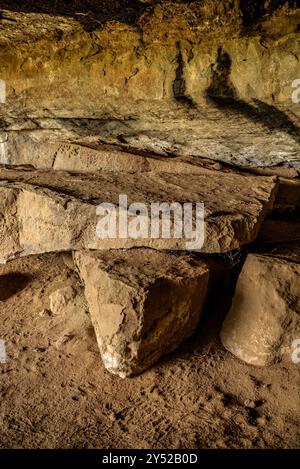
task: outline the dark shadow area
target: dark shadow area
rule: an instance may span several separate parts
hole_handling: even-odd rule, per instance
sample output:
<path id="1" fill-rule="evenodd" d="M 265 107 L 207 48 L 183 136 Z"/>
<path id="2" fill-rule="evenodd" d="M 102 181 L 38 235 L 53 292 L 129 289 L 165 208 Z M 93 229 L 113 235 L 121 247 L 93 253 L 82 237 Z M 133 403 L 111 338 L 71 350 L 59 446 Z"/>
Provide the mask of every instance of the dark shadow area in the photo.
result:
<path id="1" fill-rule="evenodd" d="M 263 224 L 259 235 L 255 241 L 248 246 L 248 251 L 266 255 L 270 255 L 299 264 L 300 260 L 300 210 L 299 208 L 290 213 L 285 213 L 275 212 L 268 215 Z"/>
<path id="2" fill-rule="evenodd" d="M 243 22 L 244 27 L 248 27 L 263 17 L 263 16 L 266 12 L 265 8 L 264 1 L 260 0 L 240 0 L 240 8 L 242 12 Z"/>
<path id="3" fill-rule="evenodd" d="M 179 44 L 177 41 L 177 47 L 178 51 L 177 56 L 177 62 L 176 75 L 175 79 L 173 83 L 173 93 L 175 100 L 186 106 L 196 109 L 197 105 L 190 96 L 186 94 L 186 81 L 184 77 L 184 61 L 181 49 Z"/>
<path id="4" fill-rule="evenodd" d="M 248 103 L 242 100 L 233 100 L 221 97 L 210 97 L 211 99 L 219 109 L 225 109 L 244 116 L 255 123 L 263 124 L 268 130 L 273 131 L 278 130 L 283 132 L 293 138 L 296 143 L 300 144 L 300 130 L 290 119 L 285 113 L 274 106 L 261 101 L 257 99 L 253 100 L 254 105 Z"/>
<path id="5" fill-rule="evenodd" d="M 228 100 L 229 103 L 237 99 L 236 92 L 230 78 L 231 72 L 232 61 L 228 53 L 223 51 L 220 46 L 217 53 L 217 58 L 216 63 L 212 68 L 212 80 L 210 86 L 207 88 L 206 93 L 207 97 L 211 99 L 216 101 L 220 98 Z"/>
<path id="6" fill-rule="evenodd" d="M 223 349 L 219 336 L 223 322 L 230 309 L 235 291 L 238 278 L 246 258 L 246 252 L 242 250 L 237 250 L 221 255 L 213 256 L 194 253 L 194 256 L 203 259 L 208 263 L 211 274 L 211 282 L 205 306 L 197 329 L 193 335 L 188 339 L 175 351 L 162 357 L 160 363 L 166 363 L 171 360 L 179 358 L 187 358 L 191 355 L 200 353 L 204 360 L 210 355 L 218 354 L 218 350 Z M 215 294 L 218 290 L 218 295 Z"/>
<path id="7" fill-rule="evenodd" d="M 54 16 L 61 16 L 72 17 L 78 21 L 87 31 L 92 31 L 113 20 L 122 22 L 131 25 L 136 23 L 141 12 L 148 6 L 137 0 L 50 0 L 46 1 L 38 0 L 26 0 L 20 1 L 14 0 L 12 1 L 0 1 L 0 8 L 6 9 L 11 11 L 27 13 L 33 13 L 48 14 Z"/>
<path id="8" fill-rule="evenodd" d="M 102 131 L 111 133 L 111 127 L 127 130 L 128 127 L 127 122 L 134 121 L 137 119 L 133 116 L 129 116 L 123 119 L 112 118 L 106 117 L 108 118 L 81 117 L 77 118 L 71 117 L 57 117 L 54 112 L 47 108 L 47 113 L 45 118 L 53 119 L 54 123 L 51 130 L 58 130 L 63 128 L 70 132 L 74 132 L 76 136 L 84 137 L 99 136 Z M 28 118 L 28 115 L 25 113 L 19 116 L 20 122 L 22 118 L 25 121 L 30 120 L 33 125 L 32 130 L 43 130 L 43 125 L 36 119 Z M 8 126 L 8 124 L 0 119 L 0 130 L 5 131 Z"/>
<path id="9" fill-rule="evenodd" d="M 268 0 L 270 1 L 262 0 L 240 0 L 240 7 L 242 14 L 243 24 L 246 28 L 251 26 L 258 21 L 263 18 L 264 15 L 271 15 L 275 12 L 282 7 L 286 5 L 290 8 L 295 8 L 299 7 L 299 2 L 296 0 Z"/>
<path id="10" fill-rule="evenodd" d="M 25 288 L 31 280 L 31 276 L 18 273 L 11 273 L 1 276 L 0 277 L 0 301 L 5 301 L 17 293 Z"/>
<path id="11" fill-rule="evenodd" d="M 284 132 L 294 139 L 296 143 L 300 144 L 300 130 L 285 113 L 274 106 L 261 101 L 255 98 L 251 104 L 238 98 L 236 91 L 232 83 L 230 78 L 232 61 L 228 53 L 219 48 L 216 63 L 212 70 L 212 81 L 206 92 L 206 96 L 209 102 L 212 103 L 221 110 L 224 111 L 242 115 L 248 119 L 255 123 L 263 124 L 270 131 L 278 130 Z"/>

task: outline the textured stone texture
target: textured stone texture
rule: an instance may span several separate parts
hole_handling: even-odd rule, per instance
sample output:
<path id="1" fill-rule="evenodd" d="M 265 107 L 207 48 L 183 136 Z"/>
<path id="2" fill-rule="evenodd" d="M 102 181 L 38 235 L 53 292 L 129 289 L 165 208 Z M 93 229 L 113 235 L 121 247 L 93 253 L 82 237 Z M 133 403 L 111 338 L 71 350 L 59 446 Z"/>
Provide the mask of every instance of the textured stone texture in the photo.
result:
<path id="1" fill-rule="evenodd" d="M 267 211 L 271 209 L 277 185 L 275 179 L 204 170 L 203 174 L 186 175 L 165 173 L 153 173 L 137 174 L 110 172 L 102 172 L 92 175 L 75 173 L 2 169 L 0 176 L 0 193 L 11 198 L 13 207 L 8 203 L 4 203 L 1 213 L 1 236 L 5 241 L 1 248 L 1 260 L 13 258 L 14 256 L 75 249 L 94 249 L 127 248 L 137 246 L 152 247 L 158 249 L 187 249 L 189 238 L 149 238 L 99 239 L 95 231 L 100 217 L 96 216 L 96 207 L 103 202 L 119 205 L 119 194 L 127 194 L 129 204 L 134 202 L 145 203 L 150 214 L 150 203 L 174 202 L 183 203 L 205 203 L 205 241 L 201 251 L 210 253 L 231 251 L 255 239 Z M 15 216 L 10 216 L 12 209 Z"/>
<path id="2" fill-rule="evenodd" d="M 280 259 L 275 257 L 249 254 L 239 277 L 231 309 L 224 322 L 221 333 L 221 339 L 224 346 L 231 352 L 239 358 L 250 364 L 260 366 L 268 365 L 282 358 L 284 354 L 291 361 L 293 350 L 292 342 L 300 337 L 300 323 L 299 319 L 300 307 L 299 293 L 300 289 L 300 256 L 292 262 L 284 257 Z"/>
<path id="3" fill-rule="evenodd" d="M 203 167 L 215 169 L 221 169 L 221 165 L 217 162 L 205 159 L 201 157 L 189 156 L 173 157 L 166 155 L 157 155 L 155 152 L 139 150 L 135 148 L 129 148 L 123 144 L 103 144 L 95 143 L 88 146 L 82 144 L 57 142 L 50 139 L 44 141 L 36 140 L 26 134 L 14 132 L 10 137 L 6 143 L 6 160 L 12 165 L 29 165 L 39 169 L 49 169 L 82 172 L 93 172 L 101 170 L 110 171 L 139 172 L 146 172 L 153 171 L 162 172 L 194 174 L 198 172 L 203 173 Z"/>
<path id="4" fill-rule="evenodd" d="M 17 167 L 0 169 L 0 261 L 4 262 L 17 256 L 57 251 L 143 247 L 165 250 L 182 250 L 187 248 L 187 239 L 134 239 L 100 240 L 96 234 L 96 206 L 102 202 L 118 204 L 119 194 L 127 194 L 129 203 L 144 202 L 149 209 L 151 202 L 205 203 L 205 241 L 202 253 L 228 253 L 255 240 L 266 214 L 274 207 L 276 211 L 296 210 L 299 206 L 300 135 L 299 128 L 300 106 L 291 96 L 300 98 L 300 90 L 293 90 L 292 82 L 300 76 L 299 10 L 295 1 L 267 0 L 252 2 L 248 0 L 200 1 L 113 0 L 43 1 L 2 1 L 0 39 L 0 79 L 6 82 L 7 97 L 0 109 L 0 163 Z M 273 245 L 270 252 L 278 254 L 277 260 L 257 262 L 259 268 L 274 272 L 275 280 L 285 265 L 292 284 L 277 286 L 285 302 L 293 285 L 299 245 L 292 251 Z M 292 173 L 296 180 L 256 177 L 234 172 L 233 166 L 246 172 L 264 170 Z M 165 253 L 150 254 L 145 276 L 159 281 L 158 259 L 165 260 L 167 270 L 170 257 Z M 152 295 L 149 307 L 142 302 L 149 292 L 136 280 L 139 304 L 133 305 L 134 312 L 143 307 L 140 318 L 152 312 Z M 152 330 L 148 328 L 150 356 L 133 358 L 129 367 L 148 366 L 152 359 Z M 67 293 L 59 291 L 51 298 L 52 309 L 58 312 L 63 310 Z M 133 269 L 131 255 L 123 253 L 124 271 L 121 283 L 127 292 L 126 274 Z M 120 266 L 113 265 L 108 273 L 101 263 L 101 275 L 115 275 Z M 163 326 L 159 343 L 169 337 L 169 330 Z M 106 253 L 94 254 L 95 269 Z M 271 320 L 269 341 L 276 340 Z M 137 266 L 141 264 L 140 254 L 135 254 Z M 192 331 L 195 321 L 191 320 L 188 333 Z M 169 271 L 161 270 L 164 280 Z M 188 322 L 190 310 L 184 310 Z M 113 308 L 111 314 L 121 314 Z M 132 344 L 136 339 L 128 334 Z M 280 323 L 280 307 L 277 312 Z"/>
<path id="5" fill-rule="evenodd" d="M 3 11 L 8 17 L 1 34 L 1 71 L 4 78 L 10 83 L 9 96 L 15 91 L 15 100 L 21 99 L 25 105 L 23 109 L 44 109 L 60 111 L 67 108 L 72 103 L 95 112 L 101 102 L 117 100 L 123 109 L 131 101 L 144 100 L 190 97 L 197 102 L 208 90 L 210 94 L 248 99 L 269 100 L 272 95 L 275 102 L 291 104 L 291 83 L 298 75 L 297 53 L 299 49 L 297 27 L 299 20 L 299 10 L 283 11 L 260 24 L 261 31 L 255 30 L 252 35 L 244 34 L 242 19 L 237 7 L 233 15 L 232 4 L 221 2 L 219 13 L 217 4 L 201 1 L 192 5 L 184 4 L 176 6 L 169 2 L 164 2 L 147 15 L 136 19 L 135 26 L 121 21 L 102 24 L 91 34 L 83 29 L 78 21 L 71 20 L 68 25 L 66 15 L 61 24 L 54 18 L 33 14 L 27 16 L 11 11 Z M 48 34 L 47 28 L 53 26 L 52 34 Z M 26 27 L 26 19 L 31 22 L 30 28 Z M 68 93 L 63 92 L 68 81 Z M 208 11 L 203 12 L 203 3 Z M 18 49 L 13 48 L 18 40 Z M 110 2 L 109 10 L 114 10 Z M 264 36 L 263 42 L 259 34 Z"/>
<path id="6" fill-rule="evenodd" d="M 85 291 L 104 364 L 109 371 L 122 377 L 130 376 L 139 373 L 153 364 L 164 354 L 169 353 L 194 332 L 200 318 L 208 287 L 209 272 L 205 262 L 197 261 L 190 257 L 147 250 L 134 250 L 127 251 L 114 251 L 99 253 L 77 252 L 75 258 L 79 272 L 85 286 Z"/>
<path id="7" fill-rule="evenodd" d="M 0 199 L 0 263 L 4 263 L 8 259 L 17 255 L 23 249 L 20 246 L 20 229 L 17 211 L 18 192 L 16 190 L 0 186 L 0 190 L 1 194 Z"/>
<path id="8" fill-rule="evenodd" d="M 273 214 L 265 220 L 262 225 L 257 239 L 255 245 L 255 249 L 260 249 L 261 253 L 263 251 L 266 253 L 276 249 L 281 250 L 284 246 L 289 247 L 294 247 L 300 243 L 300 219 L 299 214 L 297 211 L 291 214 L 287 214 L 283 215 Z"/>
<path id="9" fill-rule="evenodd" d="M 59 315 L 65 313 L 69 306 L 72 301 L 76 297 L 76 292 L 72 286 L 73 285 L 66 286 L 66 284 L 62 284 L 55 289 L 49 296 L 50 304 L 50 311 L 55 315 Z"/>
<path id="10" fill-rule="evenodd" d="M 158 156 L 167 156 L 180 157 L 185 156 L 207 158 L 245 168 L 270 167 L 274 166 L 299 168 L 299 120 L 290 109 L 295 105 L 287 106 L 276 109 L 270 105 L 255 103 L 249 106 L 242 103 L 220 106 L 204 104 L 188 110 L 175 100 L 168 100 L 164 103 L 157 101 L 140 103 L 137 110 L 133 111 L 135 104 L 132 100 L 126 109 L 116 111 L 108 115 L 108 111 L 89 114 L 89 109 L 65 111 L 59 114 L 57 110 L 55 116 L 47 111 L 42 111 L 33 119 L 18 119 L 7 117 L 6 106 L 0 110 L 0 114 L 5 130 L 0 136 L 2 140 L 1 162 L 8 164 L 22 164 L 28 162 L 40 165 L 46 160 L 48 166 L 54 163 L 60 170 L 67 163 L 72 171 L 77 169 L 75 147 L 68 146 L 72 153 L 69 157 L 59 152 L 57 164 L 46 145 L 48 141 L 79 143 L 86 146 L 99 145 L 99 141 L 107 144 L 120 145 L 120 139 L 126 152 L 152 153 Z M 20 155 L 16 154 L 28 138 L 40 143 L 39 155 L 35 159 L 22 148 Z M 79 161 L 78 165 L 86 164 L 91 168 L 97 169 L 97 161 L 101 159 L 101 154 L 94 153 L 94 162 Z M 18 112 L 8 108 L 10 115 Z"/>
<path id="11" fill-rule="evenodd" d="M 299 55 L 299 9 L 293 8 L 297 3 L 269 2 L 210 1 L 212 0 L 186 2 L 154 2 L 143 4 L 135 2 L 98 2 L 93 5 L 75 2 L 35 5 L 31 2 L 7 2 L 3 5 L 0 59 L 0 77 L 7 82 L 7 102 L 1 109 L 0 161 L 4 163 L 26 162 L 12 151 L 15 144 L 14 132 L 23 139 L 30 135 L 42 144 L 48 139 L 88 144 L 102 141 L 116 144 L 122 142 L 128 150 L 151 151 L 159 155 L 194 156 L 209 158 L 245 167 L 274 166 L 299 167 L 299 104 L 292 102 L 292 82 L 300 76 Z M 74 156 L 64 162 L 61 153 L 57 164 L 72 164 L 72 170 L 78 167 Z M 44 147 L 39 162 L 47 156 L 48 150 Z"/>

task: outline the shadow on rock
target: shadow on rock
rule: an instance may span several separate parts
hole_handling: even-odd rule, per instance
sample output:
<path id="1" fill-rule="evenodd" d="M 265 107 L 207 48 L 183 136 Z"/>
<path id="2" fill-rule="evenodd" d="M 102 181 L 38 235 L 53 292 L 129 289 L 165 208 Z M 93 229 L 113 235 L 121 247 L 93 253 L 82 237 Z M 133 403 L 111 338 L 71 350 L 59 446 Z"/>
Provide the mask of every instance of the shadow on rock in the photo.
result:
<path id="1" fill-rule="evenodd" d="M 135 25 L 142 11 L 146 5 L 137 0 L 77 0 L 73 1 L 67 0 L 51 0 L 47 1 L 23 0 L 21 1 L 7 1 L 1 2 L 1 8 L 16 12 L 31 13 L 48 14 L 52 16 L 59 16 L 72 17 L 80 23 L 85 30 L 90 32 L 99 28 L 108 22 L 115 21 L 119 21 L 131 25 Z"/>
<path id="2" fill-rule="evenodd" d="M 296 143 L 300 144 L 300 129 L 294 123 L 285 113 L 274 106 L 256 99 L 249 103 L 238 98 L 237 93 L 230 79 L 231 71 L 232 61 L 228 53 L 219 48 L 216 62 L 212 69 L 212 80 L 210 85 L 206 91 L 206 97 L 208 101 L 222 111 L 227 113 L 232 113 L 242 115 L 248 119 L 255 123 L 264 125 L 271 132 L 277 130 L 281 131 L 293 138 Z"/>
<path id="3" fill-rule="evenodd" d="M 0 276 L 0 301 L 5 301 L 17 293 L 23 290 L 28 284 L 31 280 L 31 276 L 26 275 L 19 273 L 10 273 L 5 275 Z"/>

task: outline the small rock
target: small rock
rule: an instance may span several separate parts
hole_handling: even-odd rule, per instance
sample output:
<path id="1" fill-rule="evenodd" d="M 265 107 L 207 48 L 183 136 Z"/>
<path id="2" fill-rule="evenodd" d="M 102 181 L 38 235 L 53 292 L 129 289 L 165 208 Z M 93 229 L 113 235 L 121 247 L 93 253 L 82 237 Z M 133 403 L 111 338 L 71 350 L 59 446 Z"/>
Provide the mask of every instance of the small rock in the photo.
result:
<path id="1" fill-rule="evenodd" d="M 258 426 L 262 426 L 266 425 L 267 422 L 265 417 L 263 416 L 261 416 L 257 418 L 256 421 L 256 422 Z"/>
<path id="2" fill-rule="evenodd" d="M 253 409 L 256 408 L 256 405 L 254 401 L 249 399 L 246 399 L 244 403 L 244 405 L 245 407 Z"/>
<path id="3" fill-rule="evenodd" d="M 76 294 L 75 289 L 71 286 L 68 286 L 61 288 L 52 293 L 49 298 L 50 300 L 50 308 L 51 312 L 55 315 L 60 315 L 64 313 L 66 308 L 71 301 L 75 298 Z"/>
<path id="4" fill-rule="evenodd" d="M 113 412 L 109 413 L 108 417 L 111 422 L 114 422 L 118 420 L 117 414 L 116 413 L 112 411 Z"/>

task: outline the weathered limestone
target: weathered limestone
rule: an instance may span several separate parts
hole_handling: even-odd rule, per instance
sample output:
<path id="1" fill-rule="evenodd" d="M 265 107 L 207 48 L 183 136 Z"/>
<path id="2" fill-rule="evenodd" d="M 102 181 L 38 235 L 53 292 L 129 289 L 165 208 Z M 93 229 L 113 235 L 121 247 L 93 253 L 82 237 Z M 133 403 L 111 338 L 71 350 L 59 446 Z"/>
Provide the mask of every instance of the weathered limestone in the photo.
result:
<path id="1" fill-rule="evenodd" d="M 266 219 L 263 223 L 258 237 L 256 240 L 255 245 L 252 249 L 258 254 L 269 255 L 289 261 L 299 263 L 300 255 L 300 219 L 296 212 L 288 218 L 286 216 L 279 219 L 271 218 Z"/>
<path id="2" fill-rule="evenodd" d="M 51 169 L 63 171 L 90 172 L 103 171 L 140 172 L 166 172 L 176 174 L 205 174 L 205 170 L 211 170 L 225 172 L 256 174 L 263 176 L 279 176 L 278 189 L 274 203 L 273 210 L 277 212 L 293 211 L 300 207 L 300 181 L 297 170 L 293 168 L 282 167 L 247 169 L 243 171 L 227 167 L 216 161 L 194 156 L 171 156 L 161 155 L 129 147 L 123 144 L 105 144 L 97 143 L 87 146 L 82 144 L 57 142 L 50 140 L 42 142 L 21 134 L 15 133 L 6 141 L 7 148 L 6 157 L 12 166 L 28 165 L 38 169 Z"/>
<path id="3" fill-rule="evenodd" d="M 16 257 L 65 250 L 64 262 L 72 269 L 69 251 L 76 251 L 75 259 L 85 287 L 103 359 L 107 369 L 123 377 L 138 373 L 152 364 L 164 353 L 172 350 L 195 330 L 206 297 L 211 264 L 177 251 L 190 250 L 209 254 L 225 252 L 232 263 L 243 258 L 242 247 L 256 240 L 266 215 L 272 210 L 288 211 L 300 208 L 299 171 L 300 63 L 299 12 L 295 2 L 234 0 L 203 0 L 187 1 L 127 0 L 38 2 L 15 0 L 4 3 L 0 13 L 0 79 L 3 84 L 0 111 L 0 164 L 8 166 L 0 169 L 0 263 Z M 294 242 L 294 250 L 278 245 L 278 240 L 266 239 L 271 222 L 266 222 L 259 241 L 260 251 L 249 255 L 240 278 L 232 309 L 223 327 L 222 338 L 227 347 L 249 363 L 264 364 L 277 359 L 291 337 L 296 321 L 295 311 L 299 312 L 299 245 L 292 232 L 281 244 Z M 186 204 L 204 203 L 204 243 L 183 232 L 175 237 L 174 204 L 181 209 Z M 62 319 L 66 309 L 76 310 L 76 293 L 71 286 L 59 284 L 50 294 L 46 312 Z M 116 229 L 124 217 L 131 230 L 102 239 L 97 232 L 101 216 L 95 209 L 103 203 L 116 207 Z M 164 205 L 165 215 L 170 218 L 169 236 L 158 233 L 164 213 L 159 213 L 158 232 L 152 237 L 149 223 L 152 203 Z M 218 282 L 218 275 L 210 275 L 210 287 Z M 126 206 L 119 207 L 119 196 L 127 198 Z M 147 233 L 138 234 L 142 224 L 147 227 Z M 295 179 L 277 179 L 279 169 L 281 175 Z M 184 225 L 184 216 L 178 216 L 179 221 Z M 129 218 L 127 206 L 133 208 Z"/>
<path id="4" fill-rule="evenodd" d="M 292 361 L 293 341 L 300 338 L 300 322 L 299 318 L 300 308 L 300 252 L 298 249 L 298 256 L 291 261 L 284 256 L 280 258 L 263 255 L 249 254 L 239 277 L 231 309 L 224 322 L 221 333 L 221 339 L 224 347 L 242 360 L 250 364 L 260 366 L 268 365 L 280 359 L 285 355 L 288 359 Z"/>
<path id="5" fill-rule="evenodd" d="M 5 149 L 5 153 L 1 161 L 5 164 L 15 166 L 27 165 L 39 169 L 49 169 L 78 172 L 95 172 L 100 170 L 109 171 L 140 172 L 147 172 L 151 171 L 190 174 L 202 173 L 204 168 L 229 172 L 238 172 L 238 168 L 229 167 L 219 162 L 223 159 L 218 157 L 218 153 L 214 153 L 214 159 L 207 159 L 202 155 L 197 156 L 191 151 L 178 145 L 171 149 L 170 153 L 163 149 L 149 145 L 139 147 L 136 141 L 134 147 L 124 143 L 74 142 L 61 142 L 55 131 L 47 137 L 42 135 L 35 139 L 34 132 L 29 131 L 23 132 L 14 131 L 6 134 Z M 275 206 L 277 210 L 287 210 L 292 209 L 300 205 L 300 183 L 296 176 L 300 174 L 297 169 L 282 165 L 269 167 L 267 166 L 258 168 L 248 167 L 241 171 L 264 176 L 280 176 L 279 191 Z M 249 146 L 254 153 L 256 147 L 249 140 Z M 219 138 L 215 135 L 208 139 L 214 142 Z M 237 124 L 237 135 L 241 133 L 240 129 L 241 125 Z M 270 142 L 266 139 L 264 144 L 270 149 Z M 157 135 L 156 142 L 160 142 Z M 192 142 L 195 144 L 195 137 Z M 184 124 L 180 125 L 181 129 Z"/>
<path id="6" fill-rule="evenodd" d="M 32 2 L 7 2 L 3 7 L 0 36 L 0 78 L 6 82 L 7 100 L 0 110 L 0 162 L 9 164 L 26 163 L 32 156 L 25 151 L 19 155 L 12 152 L 16 135 L 23 141 L 29 136 L 43 144 L 49 139 L 87 144 L 103 142 L 117 144 L 121 142 L 130 150 L 151 151 L 159 155 L 192 156 L 208 158 L 243 167 L 283 166 L 299 168 L 299 118 L 300 114 L 298 85 L 291 86 L 300 75 L 299 10 L 274 0 L 261 7 L 259 2 L 242 2 L 238 0 L 217 2 L 210 0 L 153 2 L 152 8 L 133 0 L 124 2 L 112 1 L 105 7 L 98 2 L 89 3 L 78 10 L 78 2 L 57 2 L 50 8 L 37 6 Z M 59 153 L 56 168 L 75 170 L 77 165 L 84 167 L 84 159 L 77 164 L 75 155 L 71 155 L 70 161 Z M 43 164 L 50 154 L 44 146 L 42 154 L 36 157 L 36 164 Z"/>
<path id="7" fill-rule="evenodd" d="M 101 159 L 105 161 L 105 155 L 94 152 L 85 159 L 86 152 L 80 152 L 69 144 L 71 142 L 87 146 L 98 146 L 100 141 L 107 145 L 119 145 L 121 140 L 124 149 L 129 153 L 152 153 L 159 156 L 190 157 L 209 159 L 226 163 L 243 168 L 272 167 L 276 166 L 300 169 L 299 152 L 300 132 L 298 126 L 288 116 L 289 108 L 275 110 L 263 103 L 259 107 L 255 104 L 247 104 L 249 110 L 245 112 L 246 103 L 237 104 L 235 110 L 225 107 L 220 109 L 206 103 L 191 111 L 187 118 L 187 110 L 175 100 L 170 100 L 163 104 L 158 100 L 137 109 L 133 119 L 129 114 L 121 119 L 113 115 L 107 117 L 100 114 L 92 117 L 88 115 L 81 116 L 81 110 L 73 109 L 62 116 L 53 114 L 20 120 L 7 117 L 5 110 L 9 115 L 15 112 L 5 105 L 0 114 L 6 131 L 0 133 L 0 141 L 3 140 L 3 150 L 0 162 L 7 164 L 32 164 L 38 168 L 51 167 L 62 169 L 91 168 L 92 171 L 101 168 Z M 70 156 L 63 155 L 60 150 L 51 154 L 47 145 L 50 141 L 68 144 Z M 31 155 L 30 148 L 31 140 L 35 141 L 35 149 Z M 37 153 L 37 143 L 42 149 Z"/>
<path id="8" fill-rule="evenodd" d="M 131 376 L 141 372 L 153 364 L 164 354 L 169 353 L 194 332 L 200 318 L 208 287 L 209 271 L 205 263 L 186 255 L 171 254 L 143 249 L 135 249 L 126 251 L 94 252 L 75 252 L 75 261 L 85 286 L 85 292 L 104 364 L 109 371 L 122 377 Z"/>
<path id="9" fill-rule="evenodd" d="M 14 132 L 9 134 L 6 145 L 5 163 L 14 166 L 28 165 L 38 169 L 49 169 L 78 172 L 95 172 L 100 170 L 109 171 L 140 172 L 147 172 L 152 171 L 190 174 L 203 173 L 203 168 L 219 169 L 223 168 L 218 162 L 204 159 L 203 157 L 187 156 L 174 157 L 153 152 L 131 148 L 123 144 L 114 144 L 94 143 L 87 146 L 79 143 L 61 142 L 50 139 L 44 140 L 41 136 L 41 140 L 29 136 L 27 131 L 25 135 L 20 132 Z"/>
<path id="10" fill-rule="evenodd" d="M 100 26 L 93 34 L 86 33 L 78 24 L 70 22 L 68 31 L 62 32 L 60 23 L 55 20 L 53 35 L 42 34 L 37 38 L 30 38 L 29 28 L 23 25 L 24 17 L 7 12 L 12 18 L 1 31 L 0 73 L 8 83 L 8 95 L 18 114 L 22 116 L 21 109 L 30 113 L 45 109 L 57 115 L 73 109 L 94 117 L 97 112 L 113 111 L 115 117 L 129 114 L 131 102 L 133 118 L 140 104 L 146 106 L 148 102 L 158 100 L 164 103 L 171 98 L 188 98 L 181 103 L 182 108 L 191 109 L 193 104 L 203 103 L 206 94 L 249 100 L 255 98 L 262 102 L 291 105 L 298 115 L 297 108 L 291 100 L 291 84 L 297 75 L 299 66 L 296 55 L 299 51 L 297 25 L 299 14 L 285 16 L 282 31 L 264 30 L 264 43 L 261 42 L 259 34 L 247 35 L 235 28 L 225 34 L 217 28 L 211 32 L 200 15 L 193 28 L 180 15 L 175 14 L 170 3 L 166 7 L 173 17 L 170 22 L 162 21 L 161 17 L 149 15 L 146 23 L 133 26 L 117 23 Z M 13 26 L 20 37 L 17 50 L 13 38 L 8 38 Z M 37 32 L 39 23 L 46 24 L 43 16 L 31 15 Z M 68 93 L 63 92 L 67 83 Z M 270 77 L 270 67 L 274 73 Z M 206 30 L 201 32 L 203 25 Z"/>
<path id="11" fill-rule="evenodd" d="M 273 178 L 260 178 L 206 170 L 203 174 L 194 174 L 183 176 L 179 174 L 159 173 L 132 174 L 112 172 L 103 172 L 91 175 L 56 172 L 2 169 L 0 176 L 0 194 L 12 201 L 2 204 L 1 217 L 2 218 L 0 237 L 6 241 L 0 246 L 0 256 L 3 262 L 18 255 L 22 256 L 46 252 L 85 249 L 100 249 L 142 247 L 183 250 L 190 249 L 209 253 L 226 252 L 237 248 L 255 239 L 265 215 L 272 205 L 278 182 Z M 145 238 L 138 238 L 129 237 L 113 239 L 99 239 L 96 230 L 100 217 L 96 213 L 96 207 L 101 203 L 112 203 L 118 206 L 120 193 L 128 196 L 128 207 L 132 202 L 144 203 L 149 215 L 151 212 L 150 203 L 205 203 L 205 237 L 203 246 L 189 243 L 196 240 L 183 233 L 182 238 L 173 237 L 174 218 L 171 211 L 171 236 L 163 239 L 161 233 L 158 238 L 151 237 L 150 228 Z M 117 209 L 117 222 L 125 213 L 125 208 Z M 13 209 L 14 217 L 10 216 Z"/>

